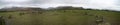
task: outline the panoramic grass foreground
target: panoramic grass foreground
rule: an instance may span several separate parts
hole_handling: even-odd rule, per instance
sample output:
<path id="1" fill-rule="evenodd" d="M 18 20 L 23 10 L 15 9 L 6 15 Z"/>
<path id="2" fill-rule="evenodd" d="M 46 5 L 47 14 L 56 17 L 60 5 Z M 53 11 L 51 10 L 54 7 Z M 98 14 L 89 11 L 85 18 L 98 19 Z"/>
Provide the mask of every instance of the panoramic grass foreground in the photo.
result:
<path id="1" fill-rule="evenodd" d="M 119 11 L 105 10 L 99 10 L 95 9 L 97 10 L 93 9 L 85 9 L 81 7 L 59 7 L 47 9 L 37 8 L 28 7 L 24 8 L 20 7 L 14 7 L 10 8 L 2 9 L 0 11 L 0 25 L 120 25 L 120 12 Z"/>

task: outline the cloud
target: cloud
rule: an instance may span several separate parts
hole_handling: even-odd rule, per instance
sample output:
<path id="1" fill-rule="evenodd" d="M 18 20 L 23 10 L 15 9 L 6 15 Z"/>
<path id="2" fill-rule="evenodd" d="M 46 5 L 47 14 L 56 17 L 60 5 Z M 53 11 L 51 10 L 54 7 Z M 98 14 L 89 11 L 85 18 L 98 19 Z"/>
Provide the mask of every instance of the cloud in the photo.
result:
<path id="1" fill-rule="evenodd" d="M 12 2 L 18 2 L 16 3 L 26 2 L 30 0 L 1 0 L 4 2 L 9 2 L 7 3 Z"/>
<path id="2" fill-rule="evenodd" d="M 28 7 L 26 6 L 39 7 L 46 8 L 51 7 L 64 6 L 70 6 L 81 7 L 90 8 L 101 9 L 105 9 L 116 10 L 120 10 L 119 8 L 120 8 L 118 5 L 119 5 L 118 2 L 120 1 L 116 0 L 0 0 L 1 3 L 0 4 L 6 6 L 21 6 Z"/>

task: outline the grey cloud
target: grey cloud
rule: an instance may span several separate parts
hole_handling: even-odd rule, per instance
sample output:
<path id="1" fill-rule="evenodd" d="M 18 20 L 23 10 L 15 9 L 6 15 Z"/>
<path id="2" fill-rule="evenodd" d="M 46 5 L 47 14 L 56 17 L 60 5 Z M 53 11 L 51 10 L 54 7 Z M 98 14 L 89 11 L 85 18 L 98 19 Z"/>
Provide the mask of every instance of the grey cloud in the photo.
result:
<path id="1" fill-rule="evenodd" d="M 41 7 L 45 8 L 50 7 L 63 6 L 74 6 L 81 7 L 90 8 L 103 9 L 109 9 L 120 10 L 119 7 L 120 5 L 118 0 L 117 1 L 115 0 L 33 0 L 26 2 L 19 3 L 13 2 L 14 3 L 10 2 L 12 3 L 7 3 L 1 0 L 0 1 L 0 5 L 6 5 L 4 6 L 9 5 L 16 6 L 14 5 L 25 6 L 34 6 Z M 111 7 L 112 7 L 112 8 L 111 9 Z"/>

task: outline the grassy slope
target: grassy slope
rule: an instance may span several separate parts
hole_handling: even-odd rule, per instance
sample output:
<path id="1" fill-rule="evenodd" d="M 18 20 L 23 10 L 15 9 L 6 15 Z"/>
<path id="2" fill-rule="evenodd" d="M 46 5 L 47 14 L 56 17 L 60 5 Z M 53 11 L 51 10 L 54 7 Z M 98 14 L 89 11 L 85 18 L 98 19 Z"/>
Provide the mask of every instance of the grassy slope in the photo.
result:
<path id="1" fill-rule="evenodd" d="M 120 23 L 120 18 L 119 20 L 120 16 L 120 13 L 118 12 L 114 12 L 104 11 L 90 10 L 56 10 L 52 11 L 46 11 L 41 13 L 43 14 L 41 14 L 38 12 L 31 13 L 31 10 L 30 12 L 28 11 L 22 11 L 8 12 L 0 13 L 0 15 L 5 17 L 6 20 L 9 20 L 11 25 L 90 25 L 95 24 L 95 16 L 103 16 L 107 22 L 111 23 L 112 24 L 118 24 L 116 23 L 120 24 L 119 21 Z M 8 19 L 9 15 L 13 16 L 12 17 L 11 19 Z M 20 15 L 20 13 L 24 13 L 24 15 Z"/>

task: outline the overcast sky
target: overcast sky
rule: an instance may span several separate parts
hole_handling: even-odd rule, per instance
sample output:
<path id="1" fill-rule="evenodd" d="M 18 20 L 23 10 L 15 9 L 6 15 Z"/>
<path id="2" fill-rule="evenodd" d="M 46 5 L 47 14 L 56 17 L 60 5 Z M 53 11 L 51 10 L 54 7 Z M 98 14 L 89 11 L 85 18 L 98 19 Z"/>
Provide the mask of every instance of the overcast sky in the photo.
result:
<path id="1" fill-rule="evenodd" d="M 69 6 L 82 7 L 89 8 L 102 9 L 106 9 L 115 10 L 119 10 L 120 12 L 120 3 L 119 5 L 120 1 L 120 0 L 0 0 L 0 7 L 5 7 L 5 6 L 9 7 L 14 6 L 18 6 L 22 7 L 20 6 L 25 7 L 29 7 L 27 6 L 35 7 L 39 7 L 46 8 L 51 7 L 64 6 Z"/>

